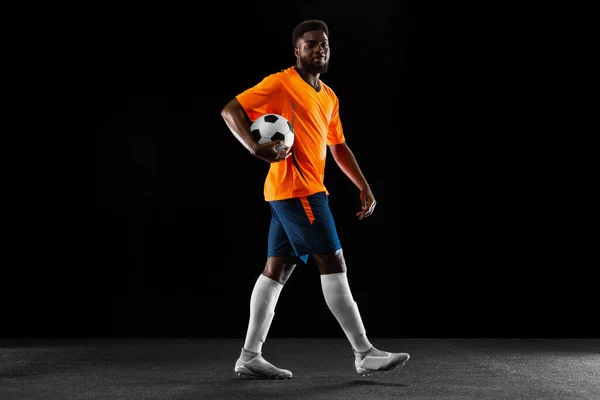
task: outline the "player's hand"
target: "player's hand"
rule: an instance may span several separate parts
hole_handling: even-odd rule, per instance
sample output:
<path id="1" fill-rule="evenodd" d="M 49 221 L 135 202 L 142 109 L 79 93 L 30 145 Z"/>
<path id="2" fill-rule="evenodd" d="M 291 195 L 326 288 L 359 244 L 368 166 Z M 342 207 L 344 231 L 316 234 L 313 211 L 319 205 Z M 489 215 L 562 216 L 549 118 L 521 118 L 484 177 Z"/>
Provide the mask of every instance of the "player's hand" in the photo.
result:
<path id="1" fill-rule="evenodd" d="M 291 147 L 284 146 L 284 141 L 280 140 L 281 141 L 275 141 L 262 144 L 256 147 L 254 155 L 259 158 L 267 162 L 271 163 L 278 162 L 282 161 L 291 156 Z"/>
<path id="2" fill-rule="evenodd" d="M 361 205 L 362 210 L 355 215 L 361 220 L 371 215 L 374 211 L 376 204 L 377 203 L 373 194 L 369 188 L 365 190 L 361 191 L 360 195 Z"/>

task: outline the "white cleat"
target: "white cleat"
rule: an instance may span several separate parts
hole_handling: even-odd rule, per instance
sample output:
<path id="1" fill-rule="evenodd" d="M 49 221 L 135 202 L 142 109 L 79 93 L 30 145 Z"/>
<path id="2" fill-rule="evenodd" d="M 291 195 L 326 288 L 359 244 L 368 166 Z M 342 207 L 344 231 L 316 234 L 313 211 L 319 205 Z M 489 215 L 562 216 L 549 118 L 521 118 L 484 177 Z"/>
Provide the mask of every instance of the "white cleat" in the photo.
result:
<path id="1" fill-rule="evenodd" d="M 374 372 L 382 372 L 386 373 L 393 370 L 398 367 L 404 365 L 409 360 L 410 356 L 408 353 L 391 353 L 378 350 L 372 346 L 370 349 L 364 352 L 355 352 L 355 365 L 357 373 L 361 374 L 364 376 L 369 376 Z"/>
<path id="2" fill-rule="evenodd" d="M 241 377 L 259 379 L 292 379 L 292 372 L 288 370 L 278 368 L 268 362 L 260 354 L 245 363 L 240 357 L 236 362 L 234 371 Z"/>

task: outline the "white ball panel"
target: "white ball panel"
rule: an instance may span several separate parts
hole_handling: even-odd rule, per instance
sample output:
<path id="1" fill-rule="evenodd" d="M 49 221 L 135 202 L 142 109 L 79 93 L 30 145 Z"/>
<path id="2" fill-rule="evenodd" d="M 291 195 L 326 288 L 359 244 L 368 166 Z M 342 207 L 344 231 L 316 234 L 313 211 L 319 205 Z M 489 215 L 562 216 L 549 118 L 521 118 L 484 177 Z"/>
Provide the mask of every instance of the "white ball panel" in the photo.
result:
<path id="1" fill-rule="evenodd" d="M 265 122 L 263 116 L 261 116 L 254 121 L 250 127 L 250 130 L 260 129 L 260 128 L 264 123 Z"/>
<path id="2" fill-rule="evenodd" d="M 286 136 L 284 142 L 287 147 L 291 147 L 293 144 L 295 136 L 293 132 L 290 131 Z"/>

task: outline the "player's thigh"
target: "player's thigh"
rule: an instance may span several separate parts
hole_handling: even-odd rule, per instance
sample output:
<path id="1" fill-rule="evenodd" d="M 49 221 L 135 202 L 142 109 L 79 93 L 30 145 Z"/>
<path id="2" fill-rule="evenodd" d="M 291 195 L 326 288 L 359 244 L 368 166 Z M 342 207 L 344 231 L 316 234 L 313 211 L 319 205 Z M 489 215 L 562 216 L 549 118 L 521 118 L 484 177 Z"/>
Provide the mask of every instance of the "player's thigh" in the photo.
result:
<path id="1" fill-rule="evenodd" d="M 299 262 L 305 263 L 308 257 L 308 254 L 298 253 L 290 237 L 290 231 L 295 234 L 295 227 L 286 227 L 283 222 L 288 223 L 286 214 L 290 211 L 282 211 L 281 206 L 285 206 L 284 202 L 278 202 L 276 203 L 270 202 L 272 214 L 269 230 L 267 256 L 270 261 L 267 261 L 272 264 L 272 268 L 277 268 L 281 263 L 281 267 L 290 264 L 290 257 L 294 258 L 296 264 Z"/>

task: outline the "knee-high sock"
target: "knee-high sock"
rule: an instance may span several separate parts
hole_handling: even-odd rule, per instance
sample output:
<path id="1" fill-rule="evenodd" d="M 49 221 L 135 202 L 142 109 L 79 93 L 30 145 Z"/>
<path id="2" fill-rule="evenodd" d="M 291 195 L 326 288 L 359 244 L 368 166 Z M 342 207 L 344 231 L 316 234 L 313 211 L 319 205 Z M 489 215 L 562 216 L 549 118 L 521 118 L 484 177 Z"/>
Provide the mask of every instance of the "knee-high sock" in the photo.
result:
<path id="1" fill-rule="evenodd" d="M 253 352 L 260 353 L 268 332 L 275 313 L 274 310 L 283 286 L 282 284 L 261 274 L 258 278 L 253 289 L 250 301 L 250 316 L 244 346 L 245 349 Z"/>
<path id="2" fill-rule="evenodd" d="M 326 303 L 342 328 L 352 346 L 355 351 L 363 352 L 369 349 L 371 345 L 366 335 L 366 331 L 363 324 L 357 305 L 353 298 L 348 282 L 346 272 L 337 273 L 321 275 L 321 281 L 323 293 Z"/>

